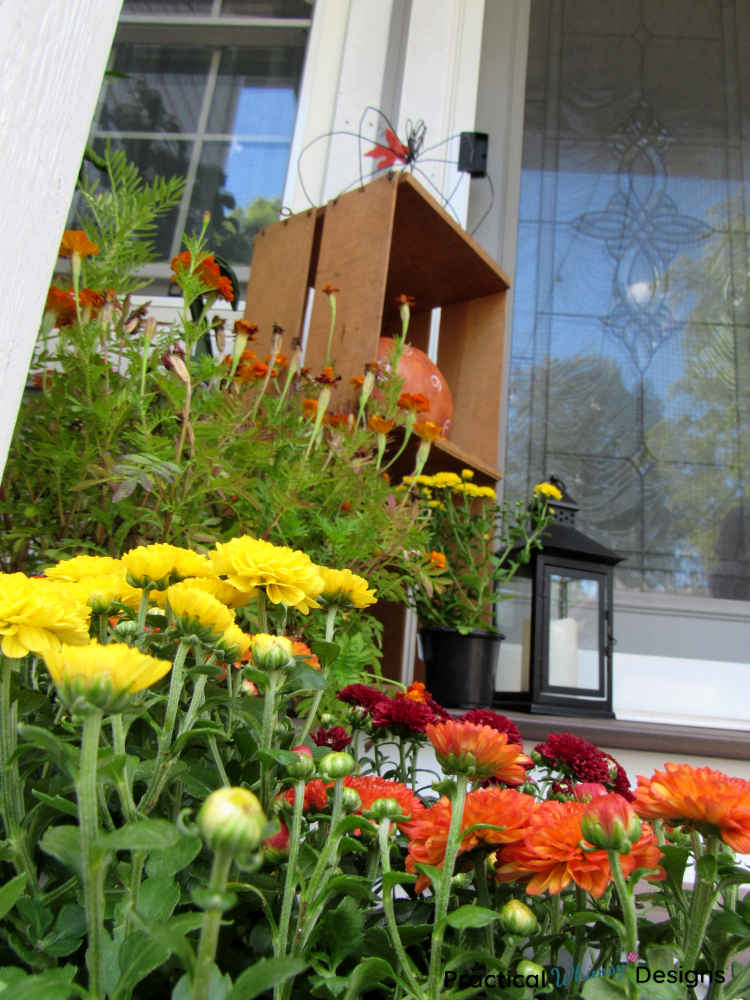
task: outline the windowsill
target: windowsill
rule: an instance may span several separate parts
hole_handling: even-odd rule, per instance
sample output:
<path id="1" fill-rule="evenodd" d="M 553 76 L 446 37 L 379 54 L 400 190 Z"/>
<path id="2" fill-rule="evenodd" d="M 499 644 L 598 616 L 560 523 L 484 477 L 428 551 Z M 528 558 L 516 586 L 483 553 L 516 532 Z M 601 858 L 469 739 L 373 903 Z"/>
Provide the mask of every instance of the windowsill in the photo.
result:
<path id="1" fill-rule="evenodd" d="M 517 725 L 525 741 L 538 742 L 545 740 L 550 732 L 571 732 L 601 746 L 609 748 L 685 754 L 741 760 L 750 760 L 750 731 L 735 730 L 641 722 L 622 721 L 614 719 L 591 719 L 567 716 L 532 714 L 499 710 Z"/>

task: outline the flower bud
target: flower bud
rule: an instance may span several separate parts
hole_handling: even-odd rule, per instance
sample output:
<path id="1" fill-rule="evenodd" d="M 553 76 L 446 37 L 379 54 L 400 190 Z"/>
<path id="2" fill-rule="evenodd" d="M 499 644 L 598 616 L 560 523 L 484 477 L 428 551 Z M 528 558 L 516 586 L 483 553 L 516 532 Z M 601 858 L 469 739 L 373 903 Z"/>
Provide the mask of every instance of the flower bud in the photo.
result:
<path id="1" fill-rule="evenodd" d="M 261 805 L 256 796 L 247 789 L 239 787 L 223 787 L 210 794 L 201 807 L 197 819 L 199 830 L 207 843 L 212 849 L 225 848 L 236 854 L 255 850 L 261 842 L 266 824 L 266 818 Z"/>
<path id="2" fill-rule="evenodd" d="M 625 798 L 615 792 L 592 799 L 588 804 L 585 812 L 581 818 L 581 831 L 584 838 L 595 847 L 627 854 L 631 847 L 641 837 L 641 823 L 632 806 Z"/>
<path id="3" fill-rule="evenodd" d="M 396 798 L 389 797 L 385 797 L 374 800 L 366 814 L 371 819 L 376 822 L 386 819 L 398 820 L 403 818 L 403 810 L 401 805 Z"/>
<path id="4" fill-rule="evenodd" d="M 289 776 L 297 780 L 308 780 L 315 772 L 315 764 L 310 750 L 306 747 L 296 747 L 291 751 L 295 754 L 296 760 L 288 766 L 288 770 Z"/>
<path id="5" fill-rule="evenodd" d="M 272 671 L 290 668 L 295 663 L 292 644 L 290 640 L 284 636 L 279 636 L 262 633 L 254 635 L 251 644 L 252 658 L 255 665 L 260 669 Z"/>
<path id="6" fill-rule="evenodd" d="M 342 787 L 342 808 L 345 813 L 355 813 L 361 809 L 362 803 L 360 796 L 356 789 L 348 787 Z"/>
<path id="7" fill-rule="evenodd" d="M 352 755 L 343 751 L 341 752 L 332 752 L 325 755 L 319 763 L 319 770 L 323 779 L 328 780 L 333 780 L 351 775 L 356 771 L 356 763 Z"/>
<path id="8" fill-rule="evenodd" d="M 527 959 L 522 959 L 516 966 L 515 972 L 526 979 L 528 984 L 528 977 L 536 977 L 536 983 L 533 985 L 543 985 L 545 982 L 545 969 L 537 963 Z"/>
<path id="9" fill-rule="evenodd" d="M 522 936 L 529 936 L 535 933 L 538 928 L 538 921 L 533 911 L 528 905 L 517 899 L 511 899 L 500 909 L 500 924 L 507 933 Z"/>

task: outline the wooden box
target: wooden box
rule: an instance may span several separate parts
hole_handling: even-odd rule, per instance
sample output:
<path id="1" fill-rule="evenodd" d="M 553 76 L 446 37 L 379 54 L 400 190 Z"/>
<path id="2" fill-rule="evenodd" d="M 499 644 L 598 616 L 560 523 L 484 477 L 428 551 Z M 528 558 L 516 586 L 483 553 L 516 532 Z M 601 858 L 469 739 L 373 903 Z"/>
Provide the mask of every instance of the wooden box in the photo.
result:
<path id="1" fill-rule="evenodd" d="M 362 188 L 340 196 L 322 208 L 301 213 L 267 227 L 255 237 L 245 319 L 258 325 L 264 335 L 275 323 L 285 329 L 282 351 L 289 354 L 292 338 L 301 335 L 309 288 L 315 289 L 304 364 L 316 373 L 323 368 L 330 325 L 328 297 L 319 292 L 328 282 L 339 289 L 332 352 L 342 397 L 352 376 L 363 374 L 364 364 L 376 357 L 379 337 L 401 333 L 397 297 L 404 292 L 415 299 L 407 341 L 426 352 L 433 308 L 441 307 L 437 364 L 452 390 L 455 414 L 449 440 L 432 448 L 429 472 L 473 467 L 480 482 L 494 482 L 501 477 L 497 467 L 507 277 L 489 256 L 407 172 L 383 176 Z"/>

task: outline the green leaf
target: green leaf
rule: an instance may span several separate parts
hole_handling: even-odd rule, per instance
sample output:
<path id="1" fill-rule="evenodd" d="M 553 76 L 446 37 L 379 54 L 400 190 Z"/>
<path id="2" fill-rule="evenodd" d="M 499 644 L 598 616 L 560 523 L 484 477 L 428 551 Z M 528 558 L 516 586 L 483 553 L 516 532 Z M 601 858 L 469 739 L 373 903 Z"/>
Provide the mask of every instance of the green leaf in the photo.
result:
<path id="1" fill-rule="evenodd" d="M 717 858 L 713 855 L 706 854 L 697 860 L 696 870 L 697 878 L 702 881 L 713 881 L 716 877 L 718 865 Z"/>
<path id="2" fill-rule="evenodd" d="M 170 918 L 180 900 L 180 889 L 170 875 L 147 879 L 142 883 L 138 898 L 138 914 L 148 923 L 157 923 L 162 924 Z"/>
<path id="3" fill-rule="evenodd" d="M 447 914 L 446 921 L 448 925 L 457 929 L 484 927 L 499 917 L 499 912 L 477 905 L 471 904 L 461 906 Z"/>
<path id="4" fill-rule="evenodd" d="M 249 967 L 239 976 L 226 1000 L 252 1000 L 268 990 L 298 975 L 308 967 L 308 963 L 300 958 L 283 957 L 279 958 L 263 958 Z"/>
<path id="5" fill-rule="evenodd" d="M 65 866 L 80 874 L 82 870 L 80 848 L 80 832 L 78 826 L 66 825 L 61 825 L 47 830 L 40 841 L 40 846 L 42 850 L 56 858 Z"/>
<path id="6" fill-rule="evenodd" d="M 71 954 L 77 950 L 86 931 L 86 917 L 85 910 L 80 906 L 71 903 L 63 905 L 59 912 L 53 928 L 39 943 L 39 950 L 55 957 L 64 957 Z"/>
<path id="7" fill-rule="evenodd" d="M 358 964 L 351 973 L 349 985 L 343 1000 L 354 1000 L 359 997 L 365 992 L 372 989 L 386 980 L 397 982 L 398 978 L 389 962 L 379 957 L 368 957 Z"/>
<path id="8" fill-rule="evenodd" d="M 332 894 L 336 893 L 346 895 L 364 902 L 369 902 L 372 897 L 372 887 L 371 880 L 364 877 L 352 875 L 338 875 L 330 879 L 325 888 L 326 894 Z"/>
<path id="9" fill-rule="evenodd" d="M 623 1000 L 627 995 L 626 987 L 616 980 L 605 978 L 597 977 L 588 979 L 584 983 L 581 995 L 586 1000 Z"/>
<path id="10" fill-rule="evenodd" d="M 318 639 L 316 639 L 310 642 L 310 649 L 317 656 L 324 668 L 331 664 L 338 656 L 340 651 L 339 644 Z"/>
<path id="11" fill-rule="evenodd" d="M 77 754 L 72 746 L 61 739 L 48 729 L 26 724 L 19 724 L 18 729 L 19 735 L 22 741 L 21 750 L 31 746 L 39 748 L 69 775 L 75 776 L 77 761 Z"/>
<path id="12" fill-rule="evenodd" d="M 744 938 L 750 938 L 750 926 L 740 917 L 736 914 L 729 912 L 719 912 L 712 916 L 709 926 L 709 933 L 715 930 L 727 934 L 732 934 L 739 935 Z"/>
<path id="13" fill-rule="evenodd" d="M 197 835 L 182 835 L 175 844 L 165 849 L 153 851 L 149 856 L 146 867 L 148 875 L 155 878 L 162 876 L 172 875 L 184 869 L 200 852 L 203 846 L 201 838 Z"/>
<path id="14" fill-rule="evenodd" d="M 290 670 L 285 685 L 295 693 L 305 691 L 305 692 L 323 690 L 327 687 L 328 681 L 323 671 L 315 669 L 306 665 L 299 664 Z"/>
<path id="15" fill-rule="evenodd" d="M 78 812 L 76 803 L 61 796 L 57 795 L 48 795 L 35 788 L 31 788 L 31 793 L 36 799 L 45 804 L 66 815 L 77 818 Z"/>
<path id="16" fill-rule="evenodd" d="M 179 831 L 175 825 L 166 820 L 158 819 L 149 819 L 131 823 L 117 830 L 99 836 L 96 845 L 110 851 L 122 850 L 141 851 L 161 850 L 172 847 L 176 844 L 180 837 Z"/>
<path id="17" fill-rule="evenodd" d="M 442 870 L 436 866 L 428 865 L 420 863 L 416 863 L 415 866 L 420 873 L 427 876 L 434 887 L 438 884 L 442 875 Z"/>
<path id="18" fill-rule="evenodd" d="M 86 995 L 84 989 L 72 983 L 77 971 L 75 966 L 67 965 L 60 968 L 51 969 L 36 975 L 28 976 L 21 980 L 16 980 L 12 986 L 12 994 L 9 994 L 8 1000 L 29 1000 L 68 1000 L 72 997 L 82 997 Z"/>
<path id="19" fill-rule="evenodd" d="M 411 885 L 415 883 L 417 879 L 416 874 L 410 874 L 405 872 L 391 871 L 383 874 L 382 882 L 383 892 L 391 891 L 395 885 Z"/>
<path id="20" fill-rule="evenodd" d="M 125 1000 L 130 997 L 134 987 L 151 972 L 165 962 L 169 956 L 169 949 L 160 941 L 140 931 L 128 936 L 121 945 L 118 952 L 118 960 L 120 975 L 113 994 L 114 1000 Z"/>
<path id="21" fill-rule="evenodd" d="M 27 875 L 23 873 L 16 876 L 9 881 L 5 883 L 0 891 L 0 920 L 14 907 L 19 898 L 23 895 Z"/>

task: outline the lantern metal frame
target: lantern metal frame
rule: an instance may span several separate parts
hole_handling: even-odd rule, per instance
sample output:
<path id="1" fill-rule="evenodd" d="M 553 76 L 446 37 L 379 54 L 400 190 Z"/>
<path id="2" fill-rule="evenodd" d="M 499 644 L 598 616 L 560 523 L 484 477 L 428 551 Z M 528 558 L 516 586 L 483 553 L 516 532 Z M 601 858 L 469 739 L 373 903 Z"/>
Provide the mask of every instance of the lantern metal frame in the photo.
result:
<path id="1" fill-rule="evenodd" d="M 518 571 L 517 576 L 531 580 L 531 615 L 528 690 L 510 692 L 496 691 L 493 703 L 495 707 L 535 713 L 610 718 L 615 718 L 612 704 L 613 596 L 613 575 L 615 566 L 623 557 L 578 530 L 574 525 L 578 504 L 567 494 L 563 483 L 555 477 L 549 479 L 562 490 L 562 500 L 549 502 L 554 516 L 542 537 L 542 548 L 532 552 L 530 562 Z M 596 687 L 584 687 L 550 683 L 550 627 L 552 608 L 552 577 L 557 570 L 568 578 L 596 581 L 598 592 L 596 631 L 599 652 Z"/>

